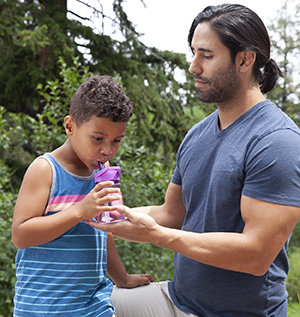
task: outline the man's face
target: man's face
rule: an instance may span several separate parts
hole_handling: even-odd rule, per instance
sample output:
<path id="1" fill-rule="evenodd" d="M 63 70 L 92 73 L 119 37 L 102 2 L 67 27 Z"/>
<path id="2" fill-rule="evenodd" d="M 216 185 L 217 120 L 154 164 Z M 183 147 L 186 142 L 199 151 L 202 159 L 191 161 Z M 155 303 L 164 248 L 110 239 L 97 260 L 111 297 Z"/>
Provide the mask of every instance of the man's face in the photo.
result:
<path id="1" fill-rule="evenodd" d="M 230 50 L 221 43 L 216 33 L 210 28 L 210 24 L 206 22 L 200 24 L 196 27 L 191 45 L 194 55 L 194 57 L 189 69 L 190 73 L 194 74 L 195 85 L 198 97 L 201 101 L 211 103 L 219 103 L 228 102 L 236 98 L 236 95 L 241 83 L 237 73 L 236 65 L 231 62 Z"/>

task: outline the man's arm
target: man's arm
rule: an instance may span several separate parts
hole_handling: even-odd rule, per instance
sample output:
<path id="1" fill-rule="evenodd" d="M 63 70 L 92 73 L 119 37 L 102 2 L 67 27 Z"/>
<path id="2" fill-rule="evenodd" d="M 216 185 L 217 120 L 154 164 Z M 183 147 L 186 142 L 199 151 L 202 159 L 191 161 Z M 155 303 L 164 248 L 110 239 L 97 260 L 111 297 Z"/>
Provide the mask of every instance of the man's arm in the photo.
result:
<path id="1" fill-rule="evenodd" d="M 157 224 L 167 227 L 177 229 L 181 229 L 186 214 L 186 210 L 183 202 L 182 195 L 182 187 L 171 182 L 168 186 L 165 196 L 165 203 L 160 206 L 152 206 L 140 207 L 132 208 L 135 212 L 147 214 L 154 218 Z"/>
<path id="2" fill-rule="evenodd" d="M 224 269 L 242 272 L 260 276 L 266 273 L 271 264 L 287 240 L 295 226 L 300 216 L 300 207 L 288 206 L 265 202 L 242 196 L 241 204 L 242 214 L 245 224 L 244 229 L 242 233 L 228 233 L 224 232 L 208 233 L 201 234 L 189 232 L 172 230 L 160 227 L 153 227 L 153 230 L 148 233 L 150 242 L 158 246 L 171 249 L 197 261 Z"/>
<path id="3" fill-rule="evenodd" d="M 262 201 L 243 196 L 241 200 L 241 211 L 245 226 L 242 233 L 229 233 L 225 232 L 207 233 L 202 234 L 184 231 L 165 227 L 166 223 L 159 219 L 159 210 L 173 210 L 173 218 L 176 214 L 176 204 L 170 209 L 167 203 L 178 202 L 178 196 L 181 192 L 180 186 L 173 184 L 170 186 L 175 190 L 169 191 L 166 195 L 167 199 L 163 207 L 148 210 L 149 215 L 134 212 L 126 207 L 118 207 L 120 212 L 130 220 L 115 224 L 100 224 L 92 223 L 91 225 L 102 230 L 111 232 L 116 236 L 125 239 L 137 242 L 148 242 L 161 247 L 173 250 L 202 263 L 229 270 L 237 271 L 257 275 L 263 275 L 267 270 L 285 243 L 296 224 L 300 216 L 300 208 L 296 207 L 276 204 Z M 157 216 L 160 224 L 155 221 Z"/>

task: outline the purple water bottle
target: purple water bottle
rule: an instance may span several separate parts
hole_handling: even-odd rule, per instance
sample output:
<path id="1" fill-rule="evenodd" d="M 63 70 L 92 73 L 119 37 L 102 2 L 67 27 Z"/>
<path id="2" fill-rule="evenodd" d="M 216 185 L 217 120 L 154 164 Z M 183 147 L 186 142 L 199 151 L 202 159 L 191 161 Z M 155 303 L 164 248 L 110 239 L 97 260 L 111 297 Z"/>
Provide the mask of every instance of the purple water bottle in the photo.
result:
<path id="1" fill-rule="evenodd" d="M 95 183 L 97 183 L 105 181 L 113 181 L 114 183 L 115 184 L 110 187 L 118 187 L 120 190 L 120 180 L 121 168 L 118 166 L 111 166 L 113 167 L 108 167 L 101 170 L 96 173 L 95 172 L 94 179 Z M 111 211 L 113 212 L 105 212 L 101 213 L 98 215 L 96 217 L 97 222 L 106 223 L 113 223 L 122 221 L 125 219 L 120 213 L 116 211 Z M 114 205 L 123 205 L 123 199 L 121 191 L 117 194 L 121 196 L 121 199 L 112 201 L 106 204 L 111 206 Z"/>

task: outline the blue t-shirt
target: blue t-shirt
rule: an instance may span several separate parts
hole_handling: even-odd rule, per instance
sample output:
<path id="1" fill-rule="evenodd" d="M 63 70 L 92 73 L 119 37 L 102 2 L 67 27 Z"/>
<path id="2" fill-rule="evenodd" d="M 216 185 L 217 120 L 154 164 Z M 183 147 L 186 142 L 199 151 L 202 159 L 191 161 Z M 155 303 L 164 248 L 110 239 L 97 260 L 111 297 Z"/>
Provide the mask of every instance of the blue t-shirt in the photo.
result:
<path id="1" fill-rule="evenodd" d="M 272 103 L 267 100 L 256 105 L 243 114 L 227 128 L 221 131 L 218 126 L 218 110 L 189 130 L 178 151 L 176 167 L 171 182 L 182 186 L 183 200 L 187 211 L 182 230 L 200 233 L 209 232 L 243 232 L 244 224 L 240 210 L 241 195 L 269 202 L 287 205 L 300 206 L 300 132 L 294 122 Z M 176 253 L 174 259 L 175 272 L 173 281 L 169 283 L 169 289 L 172 300 L 179 309 L 200 316 L 218 317 L 223 316 L 286 316 L 286 304 L 287 294 L 284 281 L 288 271 L 288 260 L 286 254 L 287 242 L 265 275 L 259 277 L 248 274 L 226 270 L 203 264 Z"/>
<path id="2" fill-rule="evenodd" d="M 56 316 L 73 317 L 77 316 L 108 317 L 114 313 L 114 308 L 110 302 L 110 298 L 113 286 L 112 282 L 106 277 L 107 255 L 106 248 L 107 236 L 105 232 L 95 229 L 86 224 L 82 221 L 62 235 L 56 239 L 44 244 L 19 250 L 16 257 L 16 272 L 17 280 L 15 288 L 14 306 L 14 317 L 29 317 Z M 49 153 L 43 156 L 49 163 L 52 170 L 52 184 L 49 199 L 44 215 L 46 217 L 65 209 L 81 201 L 95 185 L 94 180 L 94 173 L 87 177 L 78 176 L 68 171 Z"/>

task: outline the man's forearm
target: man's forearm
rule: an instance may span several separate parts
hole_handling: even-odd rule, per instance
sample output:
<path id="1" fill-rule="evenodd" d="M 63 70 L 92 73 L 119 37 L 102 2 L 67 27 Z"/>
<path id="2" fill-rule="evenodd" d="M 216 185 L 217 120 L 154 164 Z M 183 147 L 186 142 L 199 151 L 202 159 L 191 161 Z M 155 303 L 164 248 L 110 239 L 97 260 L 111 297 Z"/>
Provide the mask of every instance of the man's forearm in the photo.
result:
<path id="1" fill-rule="evenodd" d="M 149 235 L 149 242 L 163 248 L 170 249 L 196 261 L 219 268 L 257 275 L 262 275 L 266 272 L 273 260 L 268 253 L 255 246 L 255 243 L 250 240 L 245 234 L 235 233 L 204 233 L 202 234 L 160 227 L 156 231 Z"/>
<path id="2" fill-rule="evenodd" d="M 132 208 L 132 210 L 138 213 L 142 213 L 147 214 L 153 218 L 156 222 L 158 224 L 164 227 L 172 228 L 176 229 L 180 229 L 182 225 L 184 218 L 184 216 L 180 217 L 179 213 L 177 217 L 172 214 L 171 214 L 165 209 L 165 205 L 160 205 L 162 206 L 152 206 L 138 207 Z"/>

